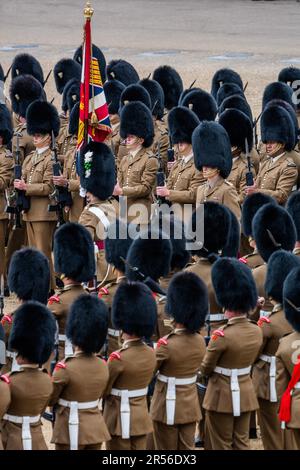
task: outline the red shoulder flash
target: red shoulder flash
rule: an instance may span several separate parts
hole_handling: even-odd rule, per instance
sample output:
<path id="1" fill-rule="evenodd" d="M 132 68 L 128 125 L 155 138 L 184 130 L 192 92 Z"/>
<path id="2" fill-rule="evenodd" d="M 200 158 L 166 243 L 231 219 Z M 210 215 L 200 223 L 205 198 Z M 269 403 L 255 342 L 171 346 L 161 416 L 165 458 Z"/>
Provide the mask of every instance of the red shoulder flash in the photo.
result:
<path id="1" fill-rule="evenodd" d="M 3 326 L 6 322 L 7 323 L 11 324 L 13 320 L 12 319 L 11 315 L 7 314 L 5 315 L 4 315 L 1 321 L 1 323 Z"/>
<path id="2" fill-rule="evenodd" d="M 157 343 L 157 348 L 158 348 L 163 345 L 167 345 L 168 343 L 167 339 L 164 337 L 163 337 L 159 339 Z"/>
<path id="3" fill-rule="evenodd" d="M 243 264 L 247 264 L 248 262 L 246 258 L 242 257 L 238 259 L 240 260 L 239 261 L 243 263 Z"/>
<path id="4" fill-rule="evenodd" d="M 109 295 L 109 290 L 107 288 L 103 287 L 101 287 L 98 292 L 98 297 L 100 298 L 104 295 Z"/>
<path id="5" fill-rule="evenodd" d="M 159 296 L 154 292 L 152 290 L 152 295 L 155 300 L 157 300 L 155 299 Z"/>
<path id="6" fill-rule="evenodd" d="M 55 366 L 55 369 L 53 370 L 66 369 L 66 364 L 62 362 L 58 362 Z"/>
<path id="7" fill-rule="evenodd" d="M 121 356 L 119 352 L 115 351 L 111 353 L 108 360 L 111 362 L 111 361 L 116 360 L 121 360 Z"/>
<path id="8" fill-rule="evenodd" d="M 259 327 L 263 327 L 261 326 L 265 323 L 269 323 L 267 324 L 271 323 L 271 321 L 268 317 L 264 316 L 263 316 L 258 320 L 257 324 Z"/>
<path id="9" fill-rule="evenodd" d="M 0 376 L 0 380 L 1 380 L 6 383 L 9 384 L 11 383 L 10 378 L 6 375 L 2 375 Z"/>
<path id="10" fill-rule="evenodd" d="M 218 339 L 218 337 L 223 337 L 225 336 L 223 331 L 221 330 L 214 330 L 212 334 L 211 339 L 214 341 Z"/>
<path id="11" fill-rule="evenodd" d="M 60 297 L 58 295 L 55 295 L 51 296 L 48 300 L 48 304 L 51 305 L 54 303 L 61 303 Z"/>

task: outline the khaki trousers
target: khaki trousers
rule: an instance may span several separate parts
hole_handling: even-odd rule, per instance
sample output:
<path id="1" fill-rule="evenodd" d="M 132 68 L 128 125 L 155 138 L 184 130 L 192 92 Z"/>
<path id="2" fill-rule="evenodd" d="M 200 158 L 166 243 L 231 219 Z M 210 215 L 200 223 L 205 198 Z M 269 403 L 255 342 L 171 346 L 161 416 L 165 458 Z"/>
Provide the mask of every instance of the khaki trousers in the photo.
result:
<path id="1" fill-rule="evenodd" d="M 276 402 L 274 403 L 264 399 L 258 398 L 259 405 L 258 416 L 258 420 L 260 427 L 264 450 L 283 450 L 283 435 L 278 417 L 278 412 L 279 404 Z"/>
<path id="2" fill-rule="evenodd" d="M 194 442 L 196 426 L 196 422 L 192 423 L 168 425 L 157 421 L 153 421 L 154 433 L 153 431 L 155 450 L 194 450 Z"/>
<path id="3" fill-rule="evenodd" d="M 40 222 L 26 222 L 26 226 L 28 241 L 28 245 L 36 248 L 45 254 L 49 261 L 50 269 L 50 288 L 54 290 L 56 286 L 54 272 L 51 254 L 52 250 L 53 235 L 56 227 L 56 221 L 44 221 Z"/>
<path id="4" fill-rule="evenodd" d="M 247 412 L 241 413 L 241 416 L 235 418 L 232 414 L 210 411 L 206 410 L 205 419 L 205 450 L 249 450 L 249 429 L 251 412 Z"/>
<path id="5" fill-rule="evenodd" d="M 6 256 L 6 265 L 8 271 L 10 263 L 12 257 L 15 252 L 16 251 L 27 245 L 26 225 L 24 221 L 22 221 L 22 227 L 14 230 L 13 227 L 12 223 L 9 224 L 9 233 L 7 245 Z"/>
<path id="6" fill-rule="evenodd" d="M 102 443 L 99 444 L 81 445 L 78 446 L 78 450 L 101 450 Z M 55 444 L 55 450 L 58 451 L 63 451 L 70 450 L 70 446 L 68 445 L 59 444 Z"/>
<path id="7" fill-rule="evenodd" d="M 142 435 L 138 436 L 132 436 L 128 439 L 124 439 L 120 436 L 111 436 L 111 440 L 106 443 L 106 449 L 110 451 L 119 450 L 123 451 L 136 450 L 146 450 L 146 443 L 147 435 Z"/>

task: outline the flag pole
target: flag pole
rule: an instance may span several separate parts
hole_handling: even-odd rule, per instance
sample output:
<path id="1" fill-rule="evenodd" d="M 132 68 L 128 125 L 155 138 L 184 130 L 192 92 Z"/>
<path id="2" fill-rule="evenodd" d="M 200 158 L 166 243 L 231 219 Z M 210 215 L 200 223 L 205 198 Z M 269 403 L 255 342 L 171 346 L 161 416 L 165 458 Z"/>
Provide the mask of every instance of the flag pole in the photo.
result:
<path id="1" fill-rule="evenodd" d="M 86 23 L 91 21 L 94 11 L 94 9 L 93 9 L 90 1 L 87 1 L 83 12 Z M 85 110 L 84 131 L 84 143 L 87 144 L 88 142 L 88 122 L 89 108 L 87 104 L 87 110 Z M 88 76 L 85 76 L 85 81 L 86 79 L 88 84 L 89 84 L 90 78 L 90 62 L 89 65 Z M 91 58 L 91 53 L 92 51 L 91 50 L 89 55 Z M 84 30 L 86 31 L 86 24 Z M 90 45 L 90 46 L 92 50 L 92 45 Z M 86 98 L 88 104 L 88 98 Z"/>

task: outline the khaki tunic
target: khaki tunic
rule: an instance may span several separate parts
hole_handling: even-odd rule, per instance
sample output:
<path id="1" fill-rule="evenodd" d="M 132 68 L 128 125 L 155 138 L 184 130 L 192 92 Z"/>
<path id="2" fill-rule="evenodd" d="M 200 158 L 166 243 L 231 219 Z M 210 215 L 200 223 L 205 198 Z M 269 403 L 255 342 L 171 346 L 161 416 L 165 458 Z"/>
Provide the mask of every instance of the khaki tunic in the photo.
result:
<path id="1" fill-rule="evenodd" d="M 118 354 L 114 353 L 109 359 L 108 363 L 109 373 L 109 382 L 105 393 L 104 418 L 108 427 L 109 431 L 112 436 L 121 436 L 120 398 L 109 394 L 112 388 L 124 390 L 137 390 L 145 388 L 149 385 L 152 379 L 156 364 L 155 352 L 141 340 L 134 340 L 132 341 L 125 341 L 122 348 L 118 352 Z M 130 436 L 134 436 L 145 435 L 152 432 L 152 422 L 148 412 L 147 400 L 146 396 L 129 398 L 130 406 Z"/>
<path id="2" fill-rule="evenodd" d="M 256 184 L 258 188 L 259 192 L 269 195 L 275 198 L 279 204 L 284 205 L 293 189 L 296 189 L 296 185 L 298 176 L 298 170 L 289 152 L 285 152 L 278 160 L 271 164 L 271 159 L 268 155 L 262 160 L 256 180 Z"/>
<path id="3" fill-rule="evenodd" d="M 16 133 L 21 134 L 19 138 L 20 161 L 20 164 L 22 164 L 27 156 L 32 152 L 36 149 L 35 148 L 33 144 L 33 137 L 27 134 L 27 127 L 26 123 L 23 124 L 21 123 L 16 126 L 14 130 L 14 134 L 12 140 L 12 152 L 14 156 L 16 155 L 17 147 L 17 140 Z"/>
<path id="4" fill-rule="evenodd" d="M 59 116 L 60 120 L 60 128 L 58 136 L 56 139 L 57 149 L 58 147 L 58 154 L 61 155 L 63 154 L 63 147 L 65 138 L 68 133 L 69 119 L 69 117 L 63 113 L 62 112 Z"/>
<path id="5" fill-rule="evenodd" d="M 196 195 L 198 187 L 205 183 L 202 172 L 199 172 L 195 167 L 193 157 L 186 164 L 181 158 L 175 162 L 170 171 L 167 182 L 167 188 L 169 189 L 170 193 L 167 199 L 171 202 L 174 209 L 174 214 L 178 219 L 183 220 L 188 223 L 196 204 Z M 184 212 L 184 204 L 188 204 L 192 205 L 191 209 L 186 215 Z"/>
<path id="6" fill-rule="evenodd" d="M 160 156 L 162 160 L 162 164 L 164 172 L 167 176 L 168 170 L 167 171 L 168 156 L 169 140 L 168 131 L 164 122 L 159 120 L 154 120 L 154 141 L 152 147 L 152 151 L 154 155 L 158 157 L 158 149 L 160 149 Z"/>
<path id="7" fill-rule="evenodd" d="M 264 297 L 265 301 L 264 305 L 261 310 L 257 308 L 252 312 L 250 316 L 253 321 L 258 321 L 259 317 L 268 315 L 273 309 L 273 305 L 268 298 L 265 291 L 265 284 L 267 272 L 267 264 L 265 263 L 253 269 L 252 273 L 257 289 L 258 297 Z"/>
<path id="8" fill-rule="evenodd" d="M 83 288 L 81 284 L 71 284 L 66 286 L 61 290 L 54 296 L 50 297 L 48 301 L 47 307 L 51 310 L 55 317 L 57 321 L 60 335 L 64 335 L 68 316 L 70 308 L 72 304 L 79 296 L 83 294 L 87 294 L 87 291 Z M 62 360 L 65 356 L 65 342 L 59 340 L 58 355 L 58 361 Z"/>
<path id="9" fill-rule="evenodd" d="M 269 322 L 263 321 L 259 323 L 263 336 L 263 343 L 259 355 L 262 354 L 270 356 L 274 356 L 278 348 L 280 339 L 286 335 L 292 333 L 293 329 L 286 319 L 280 303 L 274 307 L 268 318 Z M 253 367 L 252 378 L 257 396 L 265 400 L 270 400 L 269 372 L 270 368 L 270 364 L 258 358 L 258 360 Z"/>
<path id="10" fill-rule="evenodd" d="M 200 369 L 203 375 L 209 376 L 208 384 L 203 404 L 204 409 L 221 413 L 229 413 L 233 415 L 232 399 L 230 385 L 230 377 L 225 376 L 214 372 L 216 366 L 233 369 L 238 369 L 248 367 L 253 364 L 262 345 L 262 334 L 259 327 L 245 317 L 238 317 L 228 320 L 227 324 L 219 329 L 223 332 L 224 336 L 213 334 L 208 346 L 207 350 Z M 258 409 L 258 403 L 252 381 L 249 374 L 239 377 L 240 397 L 240 409 L 241 413 L 247 412 Z"/>
<path id="11" fill-rule="evenodd" d="M 197 205 L 201 204 L 207 201 L 211 201 L 219 203 L 224 205 L 230 209 L 236 216 L 239 221 L 241 217 L 241 212 L 238 194 L 234 186 L 226 180 L 220 177 L 220 178 L 214 186 L 213 188 L 209 188 L 208 182 L 198 188 L 196 199 Z"/>
<path id="12" fill-rule="evenodd" d="M 39 369 L 37 365 L 23 365 L 20 371 L 12 372 L 9 374 L 11 395 L 11 401 L 7 411 L 8 414 L 21 417 L 42 415 L 48 404 L 52 391 L 52 382 L 47 372 Z M 5 450 L 23 450 L 22 437 L 22 424 L 15 424 L 2 419 L 2 437 L 3 445 Z M 41 421 L 30 425 L 32 440 L 32 450 L 47 450 L 47 446 L 42 433 L 41 425 Z"/>
<path id="13" fill-rule="evenodd" d="M 153 193 L 156 183 L 156 178 L 158 167 L 158 161 L 149 149 L 142 148 L 133 158 L 129 155 L 123 158 L 118 169 L 118 180 L 119 184 L 122 189 L 122 195 L 127 197 L 127 208 L 128 220 L 129 222 L 134 219 L 136 224 L 147 224 L 151 215 L 151 205 L 153 201 L 152 193 Z M 139 214 L 139 210 L 144 210 L 144 214 Z M 138 206 L 135 208 L 131 207 L 134 205 Z M 120 217 L 124 217 L 122 213 Z"/>
<path id="14" fill-rule="evenodd" d="M 73 203 L 68 212 L 68 218 L 70 222 L 78 222 L 79 219 L 84 207 L 85 202 L 84 198 L 80 196 L 80 179 L 76 171 L 76 148 L 77 138 L 73 136 L 72 141 L 69 149 L 65 155 L 64 166 L 64 171 L 63 173 L 64 177 L 68 179 L 68 189 L 71 193 Z"/>
<path id="15" fill-rule="evenodd" d="M 58 403 L 59 398 L 69 401 L 86 402 L 95 401 L 102 398 L 109 378 L 107 365 L 103 360 L 93 354 L 75 353 L 75 355 L 65 359 L 61 362 L 57 364 L 53 374 L 53 392 L 50 401 L 50 405 L 54 405 Z M 84 445 L 99 444 L 110 439 L 108 430 L 99 407 L 85 410 L 78 410 L 79 418 L 79 428 L 78 445 Z M 56 444 L 70 445 L 68 424 L 70 409 L 58 404 L 56 410 L 56 419 L 53 431 L 52 442 Z"/>
<path id="16" fill-rule="evenodd" d="M 55 221 L 57 220 L 57 216 L 56 212 L 48 212 L 48 204 L 55 204 L 55 201 L 49 197 L 54 192 L 53 177 L 53 165 L 51 151 L 52 150 L 48 149 L 41 154 L 39 154 L 35 151 L 28 156 L 24 162 L 22 169 L 22 176 L 27 184 L 26 196 L 30 197 L 30 208 L 23 216 L 23 220 L 27 222 Z"/>
<path id="17" fill-rule="evenodd" d="M 164 343 L 158 345 L 156 352 L 156 358 L 157 362 L 156 369 L 160 373 L 168 377 L 183 378 L 190 378 L 197 375 L 202 361 L 205 354 L 205 342 L 202 336 L 198 333 L 191 333 L 185 329 L 175 330 L 164 338 Z M 200 420 L 201 414 L 197 391 L 196 383 L 191 384 L 176 386 L 176 401 L 174 425 L 196 422 Z M 152 420 L 167 424 L 166 409 L 166 404 L 167 384 L 158 380 L 156 382 L 150 409 Z"/>
<path id="18" fill-rule="evenodd" d="M 9 383 L 6 382 L 6 380 L 10 380 L 2 376 L 0 376 L 0 419 L 1 421 L 4 414 L 5 414 L 9 406 L 11 400 L 10 387 Z M 1 435 L 1 424 L 0 426 L 0 450 L 3 450 L 3 447 Z"/>
<path id="19" fill-rule="evenodd" d="M 0 146 L 0 220 L 4 220 L 8 219 L 8 215 L 5 210 L 6 210 L 7 203 L 6 199 L 5 190 L 8 189 L 13 179 L 14 161 L 11 152 L 3 146 Z"/>
<path id="20" fill-rule="evenodd" d="M 276 355 L 276 384 L 278 399 L 280 400 L 283 394 L 286 389 L 291 378 L 294 366 L 297 360 L 297 356 L 299 355 L 300 333 L 298 332 L 294 332 L 280 339 L 279 346 Z M 294 389 L 292 395 L 291 418 L 290 422 L 286 424 L 287 429 L 300 430 L 300 389 Z"/>

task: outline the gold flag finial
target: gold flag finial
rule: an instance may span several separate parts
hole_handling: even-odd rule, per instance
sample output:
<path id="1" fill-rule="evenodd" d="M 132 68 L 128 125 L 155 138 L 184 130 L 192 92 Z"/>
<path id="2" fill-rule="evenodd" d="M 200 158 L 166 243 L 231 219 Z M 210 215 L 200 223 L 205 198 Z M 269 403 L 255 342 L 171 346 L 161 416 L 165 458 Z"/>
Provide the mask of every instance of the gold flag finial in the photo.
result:
<path id="1" fill-rule="evenodd" d="M 94 10 L 91 5 L 91 2 L 89 1 L 88 0 L 84 9 L 84 17 L 87 19 L 91 19 L 93 15 L 94 11 Z"/>

